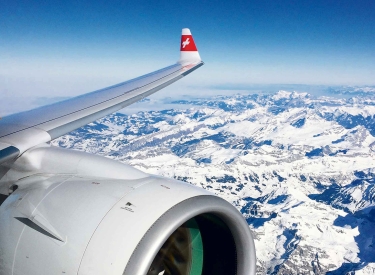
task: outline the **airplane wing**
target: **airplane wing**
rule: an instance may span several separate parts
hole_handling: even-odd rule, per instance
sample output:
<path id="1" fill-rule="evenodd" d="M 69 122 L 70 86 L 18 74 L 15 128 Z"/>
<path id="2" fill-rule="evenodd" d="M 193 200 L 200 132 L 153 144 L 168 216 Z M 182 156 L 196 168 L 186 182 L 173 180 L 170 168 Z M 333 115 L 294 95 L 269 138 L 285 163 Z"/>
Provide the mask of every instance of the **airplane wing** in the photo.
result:
<path id="1" fill-rule="evenodd" d="M 107 88 L 33 110 L 5 117 L 0 120 L 0 275 L 39 275 L 62 274 L 95 275 L 109 274 L 118 275 L 200 275 L 204 274 L 227 275 L 255 275 L 256 263 L 254 241 L 248 225 L 239 211 L 227 201 L 203 189 L 184 182 L 148 174 L 126 164 L 107 158 L 83 152 L 50 146 L 49 141 L 135 102 L 178 80 L 203 65 L 189 29 L 182 29 L 181 56 L 178 63 L 157 71 Z"/>
<path id="2" fill-rule="evenodd" d="M 192 36 L 189 29 L 183 29 L 181 38 L 180 59 L 177 63 L 148 74 L 102 89 L 73 98 L 60 102 L 28 111 L 4 117 L 0 121 L 0 163 L 4 162 L 21 154 L 30 148 L 42 143 L 48 142 L 56 138 L 96 120 L 121 109 L 146 97 L 182 78 L 203 65 Z"/>

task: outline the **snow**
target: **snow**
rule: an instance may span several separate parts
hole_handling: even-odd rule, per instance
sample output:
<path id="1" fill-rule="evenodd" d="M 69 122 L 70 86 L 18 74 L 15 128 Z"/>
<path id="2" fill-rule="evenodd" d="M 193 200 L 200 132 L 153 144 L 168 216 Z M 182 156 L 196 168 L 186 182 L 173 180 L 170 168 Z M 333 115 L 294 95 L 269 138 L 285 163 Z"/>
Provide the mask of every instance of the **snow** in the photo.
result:
<path id="1" fill-rule="evenodd" d="M 345 266 L 351 264 L 356 274 L 374 274 L 375 270 L 375 243 L 372 230 L 375 224 L 369 213 L 375 206 L 374 174 L 375 152 L 375 138 L 370 125 L 364 123 L 348 127 L 338 120 L 339 116 L 357 115 L 366 117 L 375 115 L 374 106 L 367 105 L 374 102 L 371 98 L 335 99 L 326 97 L 314 98 L 305 93 L 280 91 L 274 95 L 254 97 L 243 95 L 232 97 L 221 97 L 186 103 L 190 106 L 185 110 L 166 112 L 157 111 L 140 113 L 136 115 L 119 117 L 112 115 L 52 142 L 55 145 L 98 153 L 127 163 L 145 172 L 184 180 L 213 192 L 235 205 L 243 214 L 254 233 L 259 269 L 267 273 L 294 274 L 293 267 L 298 267 L 299 273 L 310 274 L 319 267 L 322 273 L 333 271 L 342 272 Z M 310 157 L 308 153 L 316 149 L 320 153 Z M 271 112 L 269 108 L 282 108 L 280 112 Z M 219 103 L 227 104 L 228 110 L 221 109 Z M 101 125 L 106 125 L 109 129 L 101 130 Z M 196 104 L 196 108 L 189 107 Z"/>
<path id="2" fill-rule="evenodd" d="M 361 105 L 357 105 L 359 106 L 347 106 L 331 107 L 325 106 L 322 110 L 323 112 L 328 113 L 345 114 L 349 114 L 354 116 L 359 115 L 366 117 L 375 115 L 375 106 Z"/>
<path id="3" fill-rule="evenodd" d="M 251 136 L 254 132 L 258 131 L 260 128 L 264 126 L 264 125 L 259 123 L 247 121 L 241 121 L 233 123 L 228 123 L 228 124 L 222 127 L 217 129 L 219 131 L 227 131 L 232 133 L 238 136 L 242 136 L 247 137 Z"/>

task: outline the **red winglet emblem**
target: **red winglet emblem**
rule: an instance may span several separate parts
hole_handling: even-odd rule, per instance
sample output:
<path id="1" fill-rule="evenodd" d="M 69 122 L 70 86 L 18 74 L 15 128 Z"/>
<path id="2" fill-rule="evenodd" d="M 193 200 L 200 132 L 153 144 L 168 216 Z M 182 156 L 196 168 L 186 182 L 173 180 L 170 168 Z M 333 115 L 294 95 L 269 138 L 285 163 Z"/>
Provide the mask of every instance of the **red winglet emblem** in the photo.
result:
<path id="1" fill-rule="evenodd" d="M 197 49 L 194 41 L 192 35 L 182 35 L 181 38 L 181 46 L 180 51 L 197 51 Z"/>

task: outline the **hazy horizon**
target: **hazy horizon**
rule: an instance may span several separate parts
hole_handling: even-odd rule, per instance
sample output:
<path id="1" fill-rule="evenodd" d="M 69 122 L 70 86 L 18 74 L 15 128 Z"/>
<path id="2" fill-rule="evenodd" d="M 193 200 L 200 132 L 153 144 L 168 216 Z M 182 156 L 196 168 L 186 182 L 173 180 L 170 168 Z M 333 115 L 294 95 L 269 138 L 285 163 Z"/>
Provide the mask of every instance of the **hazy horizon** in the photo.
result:
<path id="1" fill-rule="evenodd" d="M 158 92 L 158 97 L 207 93 L 215 95 L 236 90 L 246 90 L 257 85 L 285 85 L 289 83 L 330 86 L 345 85 L 375 85 L 375 1 L 353 1 L 248 1 L 212 2 L 192 1 L 182 3 L 171 1 L 147 1 L 125 2 L 96 0 L 89 3 L 77 1 L 65 1 L 60 3 L 19 1 L 15 2 L 9 1 L 0 3 L 0 36 L 2 40 L 0 47 L 0 98 L 2 102 L 2 115 L 39 106 L 32 101 L 40 102 L 39 98 L 67 98 L 95 90 L 139 76 L 172 64 L 178 60 L 181 29 L 187 27 L 191 29 L 205 66 L 177 83 Z"/>

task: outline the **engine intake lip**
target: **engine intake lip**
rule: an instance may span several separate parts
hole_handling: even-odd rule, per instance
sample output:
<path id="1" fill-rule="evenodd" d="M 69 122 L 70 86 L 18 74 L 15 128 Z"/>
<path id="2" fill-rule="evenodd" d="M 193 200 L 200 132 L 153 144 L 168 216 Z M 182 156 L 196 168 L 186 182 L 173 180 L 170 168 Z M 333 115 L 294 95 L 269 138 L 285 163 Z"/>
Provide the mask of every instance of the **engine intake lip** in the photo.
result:
<path id="1" fill-rule="evenodd" d="M 217 217 L 223 221 L 229 229 L 232 235 L 236 247 L 237 259 L 237 271 L 236 275 L 242 275 L 255 274 L 256 266 L 256 259 L 255 248 L 252 234 L 247 223 L 237 209 L 225 200 L 216 196 L 206 195 L 202 195 L 187 199 L 177 204 L 171 208 L 155 221 L 143 237 L 132 254 L 127 264 L 123 273 L 125 275 L 146 275 L 152 263 L 158 252 L 165 242 L 174 231 L 187 221 L 202 214 L 211 214 Z"/>

